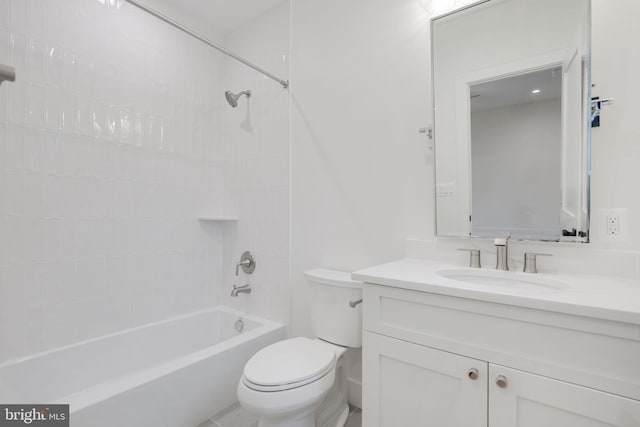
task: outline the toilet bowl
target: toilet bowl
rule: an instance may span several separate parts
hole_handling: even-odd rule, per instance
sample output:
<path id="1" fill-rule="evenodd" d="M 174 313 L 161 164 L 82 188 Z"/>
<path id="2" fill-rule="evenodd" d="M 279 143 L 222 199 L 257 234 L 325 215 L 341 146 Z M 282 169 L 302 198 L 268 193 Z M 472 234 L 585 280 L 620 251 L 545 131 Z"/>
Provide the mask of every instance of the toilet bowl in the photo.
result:
<path id="1" fill-rule="evenodd" d="M 305 273 L 312 290 L 311 322 L 318 339 L 300 337 L 284 340 L 266 347 L 254 355 L 246 364 L 237 391 L 239 402 L 246 410 L 260 418 L 259 427 L 343 427 L 348 415 L 348 392 L 345 354 L 348 347 L 361 347 L 361 305 L 351 307 L 350 303 L 361 299 L 361 283 L 350 280 L 350 274 L 331 270 L 317 269 Z"/>

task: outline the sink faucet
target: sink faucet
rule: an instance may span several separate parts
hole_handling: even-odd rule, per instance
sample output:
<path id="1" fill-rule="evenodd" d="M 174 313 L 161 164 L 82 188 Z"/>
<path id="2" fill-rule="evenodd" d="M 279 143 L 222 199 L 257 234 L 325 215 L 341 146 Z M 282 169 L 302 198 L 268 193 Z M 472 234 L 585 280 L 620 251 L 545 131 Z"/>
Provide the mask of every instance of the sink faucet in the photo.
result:
<path id="1" fill-rule="evenodd" d="M 509 271 L 508 264 L 508 241 L 510 238 L 510 234 L 505 237 L 494 238 L 494 244 L 496 247 L 497 255 L 496 270 Z"/>
<path id="2" fill-rule="evenodd" d="M 239 293 L 251 293 L 251 286 L 248 284 L 240 286 L 241 285 L 234 285 L 231 294 L 232 297 L 237 297 Z"/>

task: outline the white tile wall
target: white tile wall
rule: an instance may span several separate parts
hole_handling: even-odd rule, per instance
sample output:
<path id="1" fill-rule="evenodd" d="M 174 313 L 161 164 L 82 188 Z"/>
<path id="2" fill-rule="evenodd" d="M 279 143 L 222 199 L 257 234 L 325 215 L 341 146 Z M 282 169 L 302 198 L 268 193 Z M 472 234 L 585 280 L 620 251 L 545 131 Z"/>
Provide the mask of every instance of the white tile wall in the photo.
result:
<path id="1" fill-rule="evenodd" d="M 239 219 L 237 228 L 227 230 L 224 252 L 232 257 L 225 265 L 224 282 L 219 297 L 225 304 L 284 323 L 289 323 L 289 163 L 290 149 L 289 126 L 289 92 L 279 84 L 232 60 L 227 60 L 226 74 L 223 79 L 225 88 L 237 92 L 250 89 L 253 96 L 248 100 L 243 97 L 235 109 L 228 107 L 221 114 L 225 139 L 225 151 L 230 160 L 227 175 L 226 208 Z M 260 17 L 249 22 L 226 36 L 225 46 L 283 79 L 289 79 L 289 2 L 285 1 Z M 249 276 L 242 273 L 236 279 L 233 267 L 244 250 L 249 250 L 255 255 L 257 264 L 255 272 Z M 251 283 L 253 292 L 233 299 L 229 294 L 233 285 Z"/>
<path id="2" fill-rule="evenodd" d="M 120 0 L 0 0 L 0 62 L 16 66 L 17 82 L 0 85 L 0 362 L 216 303 L 216 288 L 221 282 L 223 228 L 198 222 L 195 215 L 203 209 L 222 211 L 225 163 L 220 125 L 223 91 L 221 84 L 223 63 L 221 55 Z M 265 254 L 260 260 L 262 268 L 272 267 Z M 259 131 L 262 124 L 255 119 L 254 126 Z M 272 256 L 288 256 L 280 250 Z M 280 222 L 268 228 L 284 227 Z"/>

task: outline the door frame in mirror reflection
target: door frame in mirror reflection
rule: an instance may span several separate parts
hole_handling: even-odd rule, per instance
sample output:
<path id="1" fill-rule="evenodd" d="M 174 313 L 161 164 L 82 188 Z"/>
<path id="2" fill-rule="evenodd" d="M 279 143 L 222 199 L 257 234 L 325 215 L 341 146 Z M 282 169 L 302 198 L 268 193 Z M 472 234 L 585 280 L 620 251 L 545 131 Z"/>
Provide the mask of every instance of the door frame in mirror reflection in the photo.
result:
<path id="1" fill-rule="evenodd" d="M 563 41 L 562 49 L 547 49 L 542 53 L 454 74 L 453 103 L 454 119 L 449 118 L 445 125 L 453 125 L 454 129 L 449 128 L 446 144 L 453 142 L 455 149 L 455 168 L 449 153 L 445 163 L 438 162 L 438 127 L 443 123 L 438 123 L 436 75 L 435 22 L 444 17 L 432 18 L 432 72 L 436 162 L 434 170 L 436 189 L 434 193 L 436 212 L 436 235 L 450 237 L 468 237 L 473 235 L 471 152 L 471 125 L 470 92 L 473 85 L 521 75 L 549 68 L 562 67 L 563 74 L 561 142 L 559 148 L 561 169 L 560 174 L 562 197 L 558 214 L 561 228 L 555 235 L 563 237 L 551 238 L 543 232 L 518 235 L 518 230 L 501 229 L 496 232 L 511 232 L 515 238 L 527 240 L 542 240 L 588 242 L 589 204 L 589 150 L 588 101 L 590 97 L 590 23 L 575 19 L 578 24 L 574 42 Z M 565 85 L 565 68 L 572 56 L 581 58 L 579 70 L 572 70 L 579 73 L 579 82 L 573 84 L 574 94 L 578 87 L 580 99 L 574 99 L 573 106 L 578 105 L 577 111 L 568 111 L 567 92 L 569 85 Z M 461 11 L 467 12 L 477 6 L 485 9 L 515 0 L 490 0 L 476 3 L 444 16 L 449 17 Z M 454 182 L 439 182 L 437 172 L 439 168 L 455 169 Z M 448 208 L 457 205 L 451 211 L 439 210 L 443 194 L 451 198 L 453 193 L 455 200 L 447 200 Z M 579 123 L 570 129 L 565 122 L 570 116 Z M 453 192 L 440 194 L 439 188 L 454 188 Z M 587 41 L 585 50 L 581 51 L 582 39 Z M 590 2 L 585 14 L 590 18 Z M 448 223 L 442 228 L 443 216 Z M 570 49 L 566 46 L 577 46 L 577 49 Z M 531 2 L 540 0 L 519 0 Z"/>
<path id="2" fill-rule="evenodd" d="M 590 177 L 590 147 L 591 113 L 590 109 L 591 89 L 590 69 L 588 61 L 589 53 L 583 51 L 580 35 L 576 35 L 562 65 L 563 78 L 562 107 L 562 134 L 561 181 L 562 189 L 561 226 L 564 232 L 575 233 L 568 235 L 578 242 L 588 242 Z"/>
<path id="3" fill-rule="evenodd" d="M 565 50 L 560 50 L 551 53 L 478 70 L 458 76 L 455 81 L 456 91 L 455 99 L 456 117 L 456 131 L 458 182 L 467 184 L 458 186 L 459 192 L 458 202 L 460 212 L 469 212 L 470 220 L 460 226 L 467 226 L 469 235 L 480 237 L 489 237 L 486 233 L 478 231 L 473 210 L 472 150 L 471 135 L 471 109 L 470 102 L 471 88 L 476 85 L 510 78 L 543 70 L 561 67 L 565 58 Z M 498 235 L 504 232 L 508 232 L 516 238 L 525 236 L 529 239 L 536 239 L 553 240 L 546 229 L 534 233 L 529 230 L 519 230 L 512 227 L 508 230 L 499 229 L 493 234 Z M 560 152 L 560 141 L 558 141 L 558 152 Z M 559 237 L 561 230 L 556 230 Z M 462 197 L 465 193 L 468 197 Z"/>

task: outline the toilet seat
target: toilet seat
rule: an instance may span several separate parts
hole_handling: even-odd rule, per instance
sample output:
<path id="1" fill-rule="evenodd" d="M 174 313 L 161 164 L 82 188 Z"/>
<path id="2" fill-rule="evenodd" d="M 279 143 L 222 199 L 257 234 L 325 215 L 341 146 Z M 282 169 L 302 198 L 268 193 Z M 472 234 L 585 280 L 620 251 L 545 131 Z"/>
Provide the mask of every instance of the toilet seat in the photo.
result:
<path id="1" fill-rule="evenodd" d="M 328 374 L 334 368 L 336 361 L 336 350 L 334 346 L 318 341 L 302 337 L 298 337 L 278 342 L 262 349 L 251 358 L 245 366 L 242 381 L 247 387 L 256 391 L 269 392 L 289 390 L 307 385 L 316 381 Z"/>

